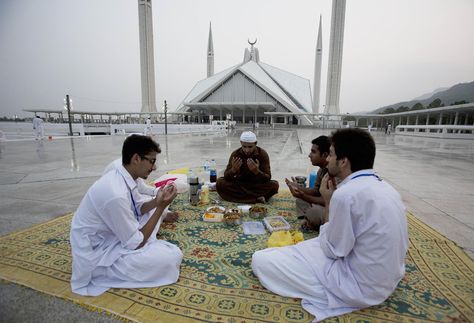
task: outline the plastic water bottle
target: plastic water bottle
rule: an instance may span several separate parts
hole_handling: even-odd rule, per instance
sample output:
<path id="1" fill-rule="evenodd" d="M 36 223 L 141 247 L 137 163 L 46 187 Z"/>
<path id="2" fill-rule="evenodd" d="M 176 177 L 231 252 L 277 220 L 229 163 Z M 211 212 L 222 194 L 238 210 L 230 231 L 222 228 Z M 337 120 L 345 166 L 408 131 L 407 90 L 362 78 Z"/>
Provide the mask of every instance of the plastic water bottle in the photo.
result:
<path id="1" fill-rule="evenodd" d="M 314 188 L 315 186 L 316 181 L 317 177 L 317 172 L 316 170 L 312 170 L 310 173 L 309 180 L 309 188 Z"/>
<path id="2" fill-rule="evenodd" d="M 210 182 L 212 183 L 216 182 L 217 178 L 216 163 L 214 159 L 212 159 L 210 165 Z"/>

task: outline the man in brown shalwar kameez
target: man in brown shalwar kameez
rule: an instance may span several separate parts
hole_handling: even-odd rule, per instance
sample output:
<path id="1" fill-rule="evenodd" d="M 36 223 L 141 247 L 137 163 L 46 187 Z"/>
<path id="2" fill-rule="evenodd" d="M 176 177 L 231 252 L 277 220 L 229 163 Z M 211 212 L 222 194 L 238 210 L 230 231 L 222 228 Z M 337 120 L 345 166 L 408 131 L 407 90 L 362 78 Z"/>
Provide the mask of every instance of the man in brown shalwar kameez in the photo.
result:
<path id="1" fill-rule="evenodd" d="M 216 189 L 221 198 L 227 201 L 241 203 L 264 203 L 278 192 L 279 185 L 277 181 L 271 179 L 270 161 L 267 152 L 263 149 L 257 146 L 257 140 L 255 134 L 249 131 L 244 131 L 240 138 L 241 144 L 241 148 L 234 151 L 231 155 L 223 177 L 217 178 Z"/>

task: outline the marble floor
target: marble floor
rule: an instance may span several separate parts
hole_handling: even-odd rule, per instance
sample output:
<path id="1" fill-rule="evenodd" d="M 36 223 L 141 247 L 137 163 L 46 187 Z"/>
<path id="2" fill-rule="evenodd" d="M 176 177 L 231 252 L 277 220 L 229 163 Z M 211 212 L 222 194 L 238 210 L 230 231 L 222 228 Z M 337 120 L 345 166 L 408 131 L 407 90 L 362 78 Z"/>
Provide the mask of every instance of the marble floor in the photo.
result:
<path id="1" fill-rule="evenodd" d="M 26 228 L 75 210 L 90 185 L 99 178 L 106 165 L 120 156 L 124 136 L 91 136 L 37 141 L 27 140 L 0 142 L 0 235 Z M 438 139 L 413 137 L 373 132 L 377 147 L 375 170 L 399 191 L 409 211 L 426 223 L 454 241 L 470 255 L 474 257 L 474 141 L 468 140 Z M 245 129 L 239 128 L 231 132 L 209 134 L 155 135 L 155 140 L 161 144 L 162 152 L 158 158 L 158 168 L 149 178 L 156 178 L 170 170 L 181 167 L 200 167 L 206 159 L 216 159 L 218 171 L 224 168 L 231 152 L 239 146 L 239 135 Z M 311 145 L 311 139 L 323 134 L 329 134 L 329 130 L 294 128 L 273 129 L 261 128 L 257 130 L 258 145 L 266 149 L 270 156 L 273 179 L 279 180 L 281 188 L 285 188 L 284 177 L 309 174 L 311 167 L 307 156 Z M 3 281 L 0 285 L 0 306 L 2 314 L 14 321 L 34 320 L 38 314 L 19 306 L 28 300 L 34 302 L 28 307 L 51 308 L 42 318 L 58 322 L 77 314 L 77 320 L 115 321 L 107 316 L 87 311 L 74 304 L 50 297 Z"/>

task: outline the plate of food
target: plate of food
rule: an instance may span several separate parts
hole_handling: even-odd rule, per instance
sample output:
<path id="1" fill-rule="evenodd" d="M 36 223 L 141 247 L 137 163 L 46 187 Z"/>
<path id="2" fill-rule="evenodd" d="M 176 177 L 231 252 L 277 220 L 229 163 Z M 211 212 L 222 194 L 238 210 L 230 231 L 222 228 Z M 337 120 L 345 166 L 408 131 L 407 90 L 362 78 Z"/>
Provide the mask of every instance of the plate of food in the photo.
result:
<path id="1" fill-rule="evenodd" d="M 239 209 L 233 208 L 229 208 L 231 209 L 226 209 L 226 210 L 223 216 L 224 222 L 229 225 L 238 225 L 242 223 L 241 216 Z"/>
<path id="2" fill-rule="evenodd" d="M 223 213 L 217 213 L 205 212 L 203 216 L 203 220 L 207 222 L 222 222 L 223 218 Z"/>
<path id="3" fill-rule="evenodd" d="M 221 206 L 215 206 L 217 205 L 209 207 L 205 210 L 209 213 L 219 213 L 223 214 L 225 212 L 225 208 Z"/>
<path id="4" fill-rule="evenodd" d="M 289 230 L 291 227 L 289 223 L 281 216 L 271 216 L 269 217 L 265 217 L 264 219 L 264 223 L 267 228 L 270 232 L 282 230 Z"/>
<path id="5" fill-rule="evenodd" d="M 261 205 L 254 205 L 249 209 L 249 213 L 250 217 L 256 219 L 265 217 L 267 215 L 267 211 L 268 211 L 266 207 Z"/>

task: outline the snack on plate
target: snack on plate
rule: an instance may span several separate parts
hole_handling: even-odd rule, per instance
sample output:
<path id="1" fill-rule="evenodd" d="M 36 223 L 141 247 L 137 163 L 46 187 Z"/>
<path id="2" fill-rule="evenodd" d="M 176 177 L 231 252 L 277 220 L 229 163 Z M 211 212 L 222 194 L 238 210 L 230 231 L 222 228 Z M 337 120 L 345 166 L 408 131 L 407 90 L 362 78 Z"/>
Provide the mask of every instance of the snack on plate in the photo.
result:
<path id="1" fill-rule="evenodd" d="M 229 225 L 236 225 L 241 224 L 241 217 L 240 213 L 238 209 L 227 209 L 225 213 L 224 214 L 224 221 Z"/>
<path id="2" fill-rule="evenodd" d="M 268 211 L 266 207 L 261 205 L 253 205 L 249 210 L 250 217 L 256 219 L 261 218 L 267 215 L 267 211 Z"/>
<path id="3" fill-rule="evenodd" d="M 270 232 L 282 230 L 289 230 L 291 227 L 287 221 L 281 216 L 271 216 L 273 217 L 268 217 L 264 218 L 264 222 L 267 228 Z"/>
<path id="4" fill-rule="evenodd" d="M 266 213 L 267 212 L 267 208 L 264 206 L 259 205 L 255 205 L 250 208 L 250 212 L 257 212 L 262 213 L 262 212 Z"/>
<path id="5" fill-rule="evenodd" d="M 237 208 L 229 208 L 225 210 L 226 215 L 228 213 L 235 213 L 240 214 L 240 210 Z"/>
<path id="6" fill-rule="evenodd" d="M 203 218 L 204 221 L 209 222 L 222 222 L 223 218 L 223 214 L 221 213 L 212 213 L 206 212 L 208 213 L 204 213 Z"/>
<path id="7" fill-rule="evenodd" d="M 220 206 L 214 206 L 207 208 L 207 212 L 212 213 L 224 213 L 225 209 L 224 207 Z"/>
<path id="8" fill-rule="evenodd" d="M 240 218 L 240 214 L 236 213 L 228 213 L 224 214 L 224 219 L 229 220 L 241 219 Z"/>

